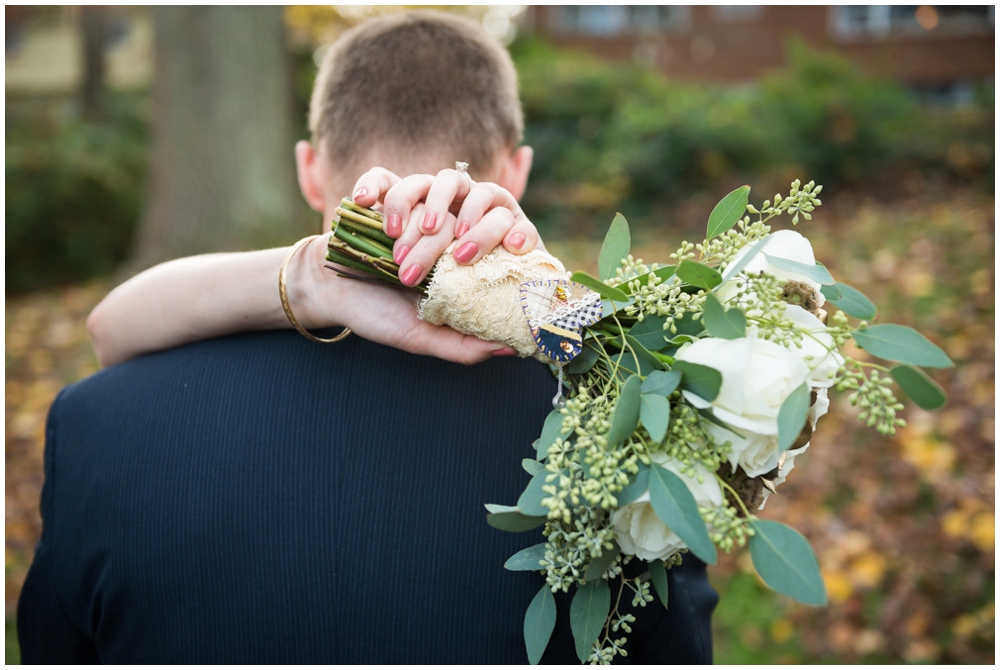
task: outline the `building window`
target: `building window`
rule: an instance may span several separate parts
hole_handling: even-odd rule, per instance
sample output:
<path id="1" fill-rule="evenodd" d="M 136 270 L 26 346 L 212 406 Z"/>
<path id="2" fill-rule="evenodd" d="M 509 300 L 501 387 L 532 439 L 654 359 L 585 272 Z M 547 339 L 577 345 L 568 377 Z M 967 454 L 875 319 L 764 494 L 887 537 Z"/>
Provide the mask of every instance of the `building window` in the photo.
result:
<path id="1" fill-rule="evenodd" d="M 832 8 L 832 29 L 835 35 L 846 38 L 933 34 L 938 35 L 959 35 L 992 33 L 994 29 L 994 6 L 900 6 L 843 6 Z"/>
<path id="2" fill-rule="evenodd" d="M 746 22 L 755 20 L 762 16 L 764 7 L 760 5 L 719 5 L 714 8 L 715 13 L 721 21 L 734 23 L 739 22 Z"/>
<path id="3" fill-rule="evenodd" d="M 687 7 L 681 6 L 550 6 L 550 27 L 557 33 L 606 37 L 648 31 L 674 31 L 686 29 L 690 23 L 690 15 Z"/>

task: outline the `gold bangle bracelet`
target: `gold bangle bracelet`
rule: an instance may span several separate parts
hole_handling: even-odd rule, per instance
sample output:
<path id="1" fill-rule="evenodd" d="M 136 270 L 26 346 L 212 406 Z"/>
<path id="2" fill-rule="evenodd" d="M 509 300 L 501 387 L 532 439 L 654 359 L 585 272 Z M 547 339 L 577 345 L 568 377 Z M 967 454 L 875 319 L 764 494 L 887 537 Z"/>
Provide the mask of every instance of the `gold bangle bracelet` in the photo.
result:
<path id="1" fill-rule="evenodd" d="M 299 240 L 290 250 L 284 259 L 279 270 L 278 283 L 279 296 L 284 311 L 290 324 L 302 335 L 312 341 L 320 343 L 332 343 L 340 341 L 352 333 L 346 326 L 342 332 L 331 338 L 326 339 L 315 336 L 302 327 L 292 312 L 287 293 L 286 276 L 288 266 L 293 256 L 304 246 L 321 235 L 314 235 Z"/>

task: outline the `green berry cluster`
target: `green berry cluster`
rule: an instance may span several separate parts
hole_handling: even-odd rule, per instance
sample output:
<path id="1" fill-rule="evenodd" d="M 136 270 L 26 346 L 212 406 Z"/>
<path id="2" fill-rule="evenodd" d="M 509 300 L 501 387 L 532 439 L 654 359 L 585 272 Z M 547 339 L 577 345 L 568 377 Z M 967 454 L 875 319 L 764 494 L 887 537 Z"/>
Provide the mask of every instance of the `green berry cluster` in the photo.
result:
<path id="1" fill-rule="evenodd" d="M 824 187 L 811 181 L 802 187 L 800 180 L 796 179 L 791 183 L 789 195 L 784 198 L 779 194 L 774 195 L 774 204 L 772 205 L 770 200 L 765 200 L 760 211 L 749 204 L 746 210 L 754 214 L 760 214 L 764 221 L 770 218 L 786 213 L 792 215 L 792 225 L 797 225 L 800 216 L 807 221 L 811 219 L 811 212 L 823 203 L 818 197 Z"/>
<path id="2" fill-rule="evenodd" d="M 851 391 L 848 397 L 850 403 L 861 408 L 857 418 L 870 428 L 874 427 L 881 435 L 894 435 L 897 428 L 905 427 L 905 420 L 896 415 L 905 407 L 896 399 L 891 387 L 893 383 L 892 377 L 882 375 L 877 366 L 869 365 L 871 372 L 866 375 L 864 365 L 853 359 L 848 359 L 838 372 L 834 387 L 839 391 Z"/>

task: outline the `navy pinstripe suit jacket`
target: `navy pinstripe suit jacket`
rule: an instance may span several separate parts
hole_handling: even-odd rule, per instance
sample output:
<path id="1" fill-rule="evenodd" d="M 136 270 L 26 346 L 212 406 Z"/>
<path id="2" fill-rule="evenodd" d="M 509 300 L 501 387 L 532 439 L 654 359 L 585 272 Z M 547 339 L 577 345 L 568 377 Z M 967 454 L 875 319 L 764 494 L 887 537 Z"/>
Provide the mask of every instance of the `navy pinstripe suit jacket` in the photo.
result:
<path id="1" fill-rule="evenodd" d="M 549 410 L 555 384 L 546 367 L 532 361 L 499 358 L 470 368 L 406 354 L 353 337 L 334 346 L 318 346 L 289 331 L 245 334 L 191 345 L 114 366 L 63 390 L 49 412 L 42 501 L 43 533 L 19 603 L 18 630 L 24 662 L 197 663 L 526 663 L 522 631 L 525 608 L 543 583 L 539 574 L 503 570 L 506 557 L 540 541 L 540 530 L 514 535 L 487 526 L 483 503 L 513 504 L 529 477 L 520 467 Z M 699 562 L 670 571 L 671 608 L 652 606 L 638 611 L 628 662 L 711 662 L 710 616 L 717 599 Z M 567 614 L 568 600 L 561 597 L 559 622 L 544 661 L 576 663 Z"/>

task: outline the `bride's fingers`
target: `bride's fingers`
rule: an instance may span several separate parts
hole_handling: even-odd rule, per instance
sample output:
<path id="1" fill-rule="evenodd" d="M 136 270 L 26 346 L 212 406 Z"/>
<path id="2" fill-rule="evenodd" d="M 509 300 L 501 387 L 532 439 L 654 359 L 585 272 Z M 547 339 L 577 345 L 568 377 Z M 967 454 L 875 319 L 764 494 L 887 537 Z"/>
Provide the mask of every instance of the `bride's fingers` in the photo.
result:
<path id="1" fill-rule="evenodd" d="M 506 250 L 516 255 L 524 254 L 536 248 L 544 249 L 534 225 L 529 221 L 523 219 L 515 222 L 511 228 L 503 238 L 503 245 Z"/>
<path id="2" fill-rule="evenodd" d="M 510 356 L 516 355 L 516 351 L 509 347 L 500 343 L 485 341 L 470 335 L 464 335 L 446 326 L 435 326 L 429 323 L 420 321 L 418 326 L 408 331 L 406 341 L 400 345 L 404 350 L 414 353 L 433 356 L 454 362 L 469 365 L 484 361 L 493 357 Z"/>
<path id="3" fill-rule="evenodd" d="M 415 205 L 409 213 L 408 217 L 412 224 L 404 226 L 402 232 L 397 238 L 393 248 L 393 255 L 394 261 L 401 266 L 404 260 L 411 250 L 423 236 L 417 223 L 423 217 L 425 209 L 424 203 L 420 202 Z"/>
<path id="4" fill-rule="evenodd" d="M 352 190 L 352 198 L 357 205 L 370 208 L 381 201 L 383 196 L 394 186 L 401 181 L 400 177 L 385 168 L 374 167 L 360 176 Z"/>
<path id="5" fill-rule="evenodd" d="M 473 184 L 469 174 L 452 169 L 440 170 L 427 194 L 424 218 L 420 224 L 421 231 L 425 234 L 434 234 L 439 230 L 447 214 L 455 211 L 455 205 L 464 201 L 472 189 Z"/>
<path id="6" fill-rule="evenodd" d="M 457 233 L 456 237 L 461 237 L 470 225 L 474 225 L 487 212 L 495 207 L 503 207 L 513 212 L 515 218 L 524 217 L 521 207 L 507 189 L 490 182 L 480 182 L 474 186 L 469 194 L 462 203 L 462 207 L 457 211 L 458 225 L 455 231 Z"/>
<path id="7" fill-rule="evenodd" d="M 485 215 L 489 211 L 494 208 L 504 208 L 510 211 L 516 220 L 525 218 L 519 205 L 510 193 L 505 189 L 493 183 L 482 182 L 476 184 L 470 193 L 465 199 L 457 215 L 456 237 L 461 237 Z M 497 238 L 497 244 L 501 241 Z"/>
<path id="8" fill-rule="evenodd" d="M 499 245 L 512 230 L 520 230 L 511 211 L 505 208 L 499 207 L 492 209 L 457 242 L 452 254 L 459 264 L 471 264 L 476 262 Z M 528 240 L 525 236 L 524 246 L 528 247 Z"/>
<path id="9" fill-rule="evenodd" d="M 405 286 L 413 286 L 422 281 L 444 251 L 452 243 L 455 221 L 455 216 L 447 212 L 444 216 L 444 222 L 436 233 L 430 235 L 426 234 L 419 238 L 407 252 L 403 261 L 399 263 L 399 278 Z M 402 242 L 403 238 L 397 241 L 397 246 Z M 409 234 L 409 229 L 404 235 Z"/>
<path id="10" fill-rule="evenodd" d="M 400 238 L 406 230 L 411 229 L 418 235 L 417 226 L 419 219 L 413 216 L 414 209 L 424 198 L 434 179 L 433 175 L 425 174 L 413 174 L 399 181 L 385 194 L 383 208 L 385 233 L 392 238 Z M 415 242 L 414 238 L 409 241 L 410 246 Z"/>

